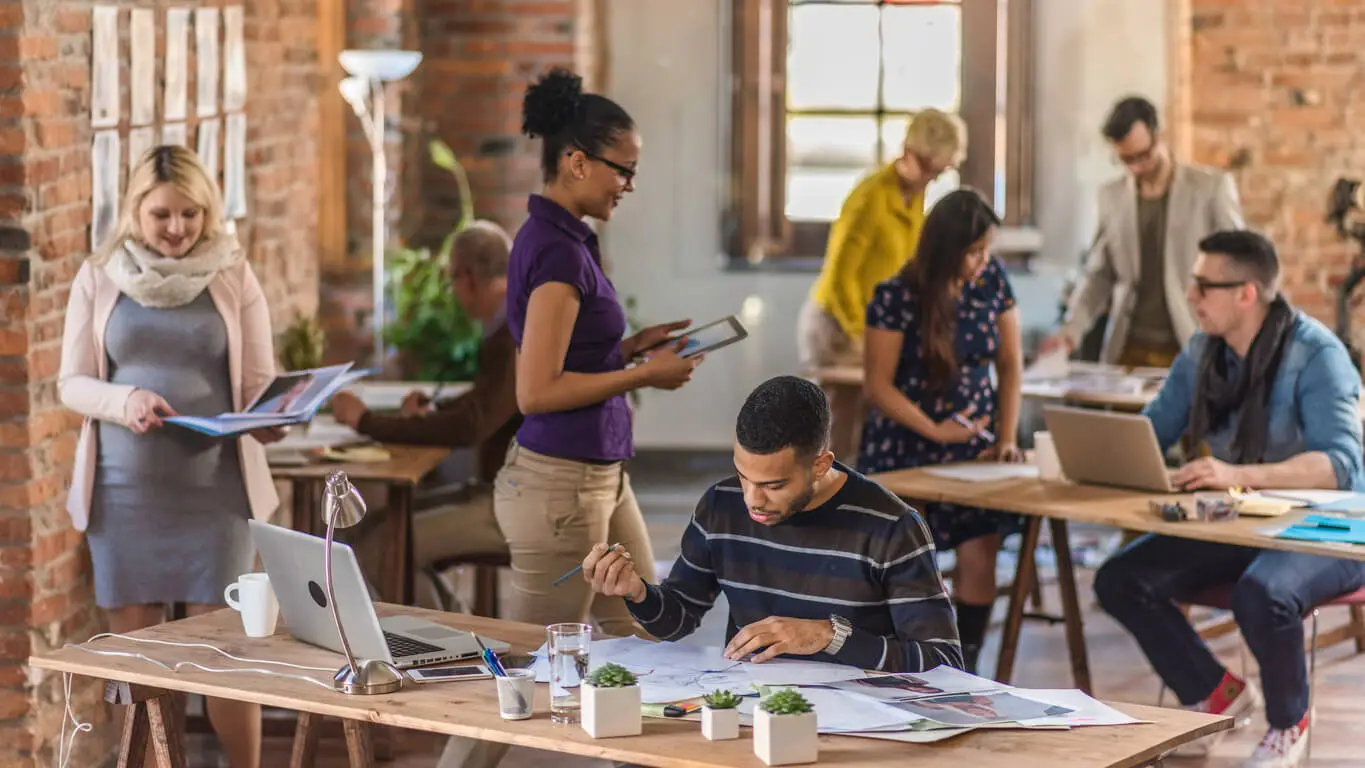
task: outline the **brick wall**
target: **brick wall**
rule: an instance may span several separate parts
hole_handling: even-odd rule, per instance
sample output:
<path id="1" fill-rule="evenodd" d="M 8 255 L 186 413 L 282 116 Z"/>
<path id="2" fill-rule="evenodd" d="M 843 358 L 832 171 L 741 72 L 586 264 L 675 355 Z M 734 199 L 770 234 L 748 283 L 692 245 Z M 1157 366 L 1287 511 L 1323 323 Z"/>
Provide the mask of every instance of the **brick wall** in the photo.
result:
<path id="1" fill-rule="evenodd" d="M 411 79 L 390 90 L 391 157 L 401 157 L 401 163 L 391 164 L 392 183 L 390 243 L 437 246 L 459 218 L 460 204 L 458 186 L 449 174 L 429 163 L 426 147 L 431 138 L 441 138 L 453 148 L 469 174 L 477 216 L 493 219 L 514 231 L 525 218 L 525 195 L 539 188 L 538 145 L 520 136 L 520 105 L 525 86 L 534 75 L 558 64 L 583 73 L 590 89 L 602 81 L 601 30 L 603 0 L 352 0 L 348 16 L 348 46 L 362 48 L 409 46 L 421 51 L 425 58 Z M 322 314 L 328 335 L 329 361 L 367 359 L 372 344 L 367 328 L 371 298 L 369 259 L 371 240 L 369 151 L 348 109 L 348 242 L 351 252 L 344 265 L 323 275 Z"/>
<path id="2" fill-rule="evenodd" d="M 1194 161 L 1235 169 L 1249 225 L 1266 233 L 1277 245 L 1282 258 L 1285 285 L 1291 300 L 1330 326 L 1335 323 L 1336 290 L 1358 249 L 1340 240 L 1333 228 L 1324 222 L 1326 199 L 1337 176 L 1365 177 L 1365 134 L 1359 129 L 1365 119 L 1365 6 L 1354 0 L 1189 0 L 1191 50 L 1187 83 L 1176 83 L 1188 91 Z"/>
<path id="3" fill-rule="evenodd" d="M 0 0 L 0 611 L 0 766 L 52 765 L 64 708 L 61 677 L 25 672 L 27 655 L 90 636 L 101 625 L 91 589 L 88 555 L 79 536 L 70 527 L 63 505 L 80 420 L 59 406 L 56 387 L 63 318 L 70 282 L 85 255 L 91 218 L 90 187 L 89 67 L 92 3 L 85 0 Z M 238 229 L 264 286 L 278 329 L 297 311 L 312 312 L 316 306 L 316 202 L 315 0 L 285 0 L 271 3 L 246 3 L 246 45 L 249 77 L 247 162 L 249 218 Z M 76 716 L 97 724 L 97 732 L 80 736 L 72 765 L 98 766 L 109 753 L 112 739 L 96 682 L 78 679 L 72 689 Z M 196 7 L 199 2 L 124 2 L 121 7 Z M 158 47 L 164 50 L 164 14 L 158 13 Z M 126 60 L 128 14 L 119 15 Z M 125 62 L 123 115 L 128 108 Z M 191 104 L 195 67 L 190 60 Z"/>

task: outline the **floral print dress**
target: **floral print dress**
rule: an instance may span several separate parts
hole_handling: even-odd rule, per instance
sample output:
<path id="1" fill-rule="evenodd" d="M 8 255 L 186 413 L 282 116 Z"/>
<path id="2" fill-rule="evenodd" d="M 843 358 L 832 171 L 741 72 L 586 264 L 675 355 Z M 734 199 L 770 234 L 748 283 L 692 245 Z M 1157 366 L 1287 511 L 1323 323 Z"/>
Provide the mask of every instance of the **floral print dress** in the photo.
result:
<path id="1" fill-rule="evenodd" d="M 990 431 L 1000 433 L 995 422 L 996 394 L 990 371 L 999 347 L 999 316 L 1016 305 L 1003 265 L 992 257 L 977 278 L 965 286 L 958 301 L 955 347 L 959 376 L 944 392 L 930 392 L 928 386 L 929 369 L 921 350 L 921 308 L 909 285 L 898 275 L 878 285 L 866 314 L 867 327 L 903 333 L 904 341 L 894 377 L 896 387 L 937 423 L 973 405 L 973 418 L 991 414 Z M 889 418 L 872 405 L 865 423 L 857 470 L 869 473 L 972 460 L 992 445 L 979 436 L 965 443 L 945 445 L 935 442 Z M 999 531 L 1006 536 L 1021 529 L 1020 517 L 973 507 L 939 503 L 925 505 L 925 517 L 939 549 L 954 549 L 959 543 Z"/>

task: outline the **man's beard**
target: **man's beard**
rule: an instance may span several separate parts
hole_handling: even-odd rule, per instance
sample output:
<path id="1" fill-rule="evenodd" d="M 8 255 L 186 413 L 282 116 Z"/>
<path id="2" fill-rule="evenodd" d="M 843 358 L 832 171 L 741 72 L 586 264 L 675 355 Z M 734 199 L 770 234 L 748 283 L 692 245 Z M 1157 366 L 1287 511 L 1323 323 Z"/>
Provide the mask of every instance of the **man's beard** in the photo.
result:
<path id="1" fill-rule="evenodd" d="M 797 513 L 805 509 L 815 495 L 815 488 L 813 480 L 803 492 L 793 499 L 786 509 L 782 511 L 777 519 L 773 524 L 782 523 Z M 767 514 L 771 514 L 772 510 L 758 508 L 756 511 Z"/>

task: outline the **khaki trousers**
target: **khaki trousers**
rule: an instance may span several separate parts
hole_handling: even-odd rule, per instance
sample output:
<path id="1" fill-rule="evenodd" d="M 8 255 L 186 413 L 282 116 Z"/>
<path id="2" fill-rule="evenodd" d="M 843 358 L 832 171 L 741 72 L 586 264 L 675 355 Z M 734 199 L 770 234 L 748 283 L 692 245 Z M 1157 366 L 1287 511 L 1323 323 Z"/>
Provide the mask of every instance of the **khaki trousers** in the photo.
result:
<path id="1" fill-rule="evenodd" d="M 827 311 L 808 299 L 798 315 L 797 336 L 798 352 L 803 371 L 809 371 L 826 366 L 849 365 L 861 367 L 862 359 L 838 323 Z M 860 386 L 828 385 L 824 387 L 831 411 L 831 450 L 839 460 L 851 465 L 856 462 L 866 415 L 866 407 Z"/>
<path id="2" fill-rule="evenodd" d="M 556 587 L 552 582 L 579 565 L 593 544 L 620 543 L 632 556 L 639 575 L 649 583 L 657 583 L 654 557 L 647 529 L 622 463 L 603 465 L 547 456 L 524 449 L 514 441 L 494 485 L 494 510 L 497 522 L 506 539 L 511 556 L 512 584 L 508 620 L 545 625 L 563 622 L 587 622 L 591 617 L 595 636 L 649 636 L 633 619 L 621 598 L 596 596 L 582 577 L 576 574 Z"/>

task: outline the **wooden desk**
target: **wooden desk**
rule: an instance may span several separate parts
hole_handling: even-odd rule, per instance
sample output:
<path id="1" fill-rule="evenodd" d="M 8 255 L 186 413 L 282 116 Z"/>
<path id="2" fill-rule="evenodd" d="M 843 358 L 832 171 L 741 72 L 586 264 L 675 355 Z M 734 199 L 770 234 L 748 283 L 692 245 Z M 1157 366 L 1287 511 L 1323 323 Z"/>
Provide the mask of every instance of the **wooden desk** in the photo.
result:
<path id="1" fill-rule="evenodd" d="M 1027 591 L 1035 577 L 1034 555 L 1043 520 L 1049 519 L 1075 685 L 1088 693 L 1092 689 L 1074 569 L 1068 538 L 1068 521 L 1102 524 L 1128 530 L 1253 547 L 1322 555 L 1365 561 L 1365 547 L 1289 540 L 1262 535 L 1259 530 L 1300 521 L 1312 510 L 1298 510 L 1278 518 L 1241 517 L 1235 521 L 1216 523 L 1167 523 L 1149 510 L 1149 500 L 1180 500 L 1193 505 L 1193 494 L 1161 494 L 1106 487 L 1017 478 L 986 482 L 969 482 L 937 476 L 921 468 L 877 474 L 871 477 L 890 491 L 909 501 L 953 503 L 1027 515 L 1014 584 L 1010 593 L 995 679 L 1007 683 L 1011 678 Z"/>
<path id="2" fill-rule="evenodd" d="M 702 768 L 763 765 L 753 754 L 752 739 L 704 742 L 698 723 L 646 718 L 642 736 L 594 741 L 580 727 L 555 725 L 548 718 L 548 686 L 537 686 L 534 718 L 510 723 L 499 718 L 495 686 L 491 680 L 442 685 L 412 685 L 397 693 L 383 696 L 345 696 L 299 680 L 252 674 L 212 674 L 188 667 L 176 674 L 136 658 L 94 655 L 72 647 L 30 657 L 32 667 L 110 680 L 111 697 L 130 707 L 123 745 L 137 745 L 150 739 L 161 756 L 161 768 L 184 768 L 178 733 L 168 732 L 165 704 L 171 692 L 192 693 L 297 710 L 301 713 L 292 767 L 311 765 L 309 750 L 316 746 L 316 715 L 344 718 L 353 766 L 370 766 L 367 724 L 374 723 L 662 768 Z M 1122 704 L 1121 710 L 1150 724 L 1055 731 L 984 730 L 936 744 L 919 745 L 844 736 L 820 736 L 820 762 L 862 766 L 900 766 L 911 760 L 919 768 L 1007 764 L 1016 768 L 1051 768 L 1146 765 L 1182 743 L 1230 727 L 1230 719 L 1177 710 Z M 289 639 L 282 628 L 273 638 L 246 639 L 236 613 L 223 611 L 141 630 L 132 636 L 177 642 L 210 642 L 244 658 L 263 658 L 311 666 L 340 666 L 340 656 Z M 411 613 L 505 640 L 526 653 L 544 642 L 544 629 L 539 626 L 380 604 L 379 614 Z M 162 661 L 192 661 L 218 668 L 241 666 L 205 649 L 168 648 L 108 637 L 90 645 L 95 649 L 139 652 Z M 328 673 L 307 673 L 325 681 Z"/>
<path id="3" fill-rule="evenodd" d="M 413 491 L 422 478 L 442 463 L 451 453 L 449 448 L 423 446 L 385 445 L 391 456 L 388 461 L 375 463 L 347 463 L 320 461 L 303 466 L 272 466 L 273 478 L 290 481 L 292 488 L 292 526 L 295 530 L 321 536 L 326 532 L 320 513 L 323 484 L 326 477 L 337 470 L 345 471 L 352 482 L 375 481 L 388 484 L 388 500 L 386 514 L 368 516 L 356 535 L 365 535 L 382 526 L 388 531 L 384 560 L 386 565 L 376 587 L 386 600 L 407 604 L 413 601 L 411 517 Z"/>
<path id="4" fill-rule="evenodd" d="M 1087 390 L 1060 386 L 1054 382 L 1024 382 L 1021 393 L 1023 397 L 1041 400 L 1063 402 L 1077 406 L 1103 408 L 1133 412 L 1139 411 L 1155 397 L 1156 390 L 1132 394 Z M 808 378 L 823 387 L 861 389 L 863 385 L 863 369 L 859 366 L 842 365 L 817 368 L 809 373 Z"/>

